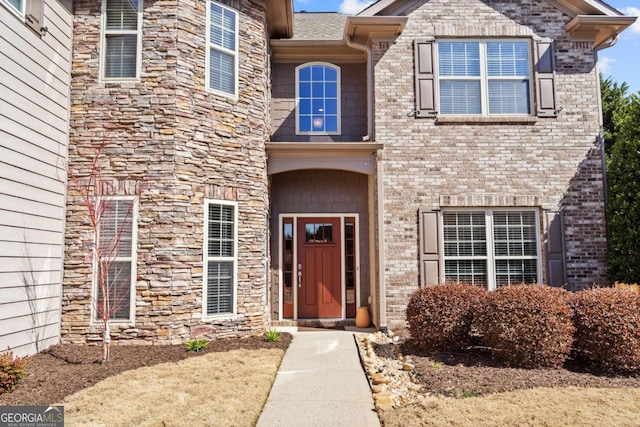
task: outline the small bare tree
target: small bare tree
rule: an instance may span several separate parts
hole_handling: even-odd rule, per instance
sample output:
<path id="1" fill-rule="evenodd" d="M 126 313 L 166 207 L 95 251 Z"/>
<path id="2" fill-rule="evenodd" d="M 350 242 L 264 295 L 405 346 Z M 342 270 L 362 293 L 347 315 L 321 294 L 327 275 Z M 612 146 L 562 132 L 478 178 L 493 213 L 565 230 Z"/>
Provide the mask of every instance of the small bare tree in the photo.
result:
<path id="1" fill-rule="evenodd" d="M 97 286 L 97 293 L 92 293 L 91 301 L 94 311 L 101 323 L 102 335 L 102 363 L 109 361 L 110 333 L 110 320 L 122 309 L 125 302 L 134 303 L 129 297 L 129 291 L 123 291 L 123 284 L 128 289 L 132 285 L 129 281 L 131 275 L 118 259 L 126 240 L 130 245 L 128 234 L 132 231 L 133 211 L 140 194 L 140 187 L 136 186 L 134 193 L 126 202 L 113 198 L 120 195 L 115 181 L 105 179 L 103 172 L 107 163 L 104 153 L 104 143 L 95 146 L 90 166 L 81 173 L 68 167 L 69 181 L 69 194 L 79 197 L 87 210 L 93 237 L 84 243 L 84 247 L 90 252 Z"/>

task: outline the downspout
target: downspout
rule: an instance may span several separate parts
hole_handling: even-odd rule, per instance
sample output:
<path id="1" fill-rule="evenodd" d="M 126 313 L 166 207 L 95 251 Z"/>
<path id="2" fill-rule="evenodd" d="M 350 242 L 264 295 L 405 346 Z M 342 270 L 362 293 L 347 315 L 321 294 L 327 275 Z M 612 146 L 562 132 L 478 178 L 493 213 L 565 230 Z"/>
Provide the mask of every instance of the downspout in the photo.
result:
<path id="1" fill-rule="evenodd" d="M 609 231 L 607 210 L 608 204 L 608 187 L 607 174 L 606 155 L 604 135 L 603 113 L 602 104 L 602 98 L 600 80 L 600 73 L 599 70 L 596 74 L 596 83 L 598 99 L 598 112 L 599 128 L 598 143 L 600 144 L 603 178 L 604 211 L 605 220 L 604 224 L 605 228 L 605 235 L 607 242 L 607 250 L 608 248 Z M 597 69 L 598 57 L 598 51 L 614 46 L 618 40 L 618 36 L 616 35 L 596 48 L 594 52 L 594 58 Z"/>
<path id="2" fill-rule="evenodd" d="M 378 239 L 378 280 L 379 298 L 378 311 L 379 329 L 386 333 L 387 329 L 386 318 L 386 291 L 384 269 L 384 254 L 383 199 L 381 196 L 383 180 L 382 179 L 382 165 L 381 150 L 377 150 L 376 160 L 377 166 L 376 171 L 377 179 L 376 183 L 378 195 L 377 197 Z M 367 60 L 367 125 L 368 135 L 365 137 L 370 141 L 375 141 L 374 113 L 374 76 L 372 53 L 371 47 L 353 41 L 350 34 L 345 34 L 345 41 L 347 46 L 365 53 Z M 376 307 L 374 301 L 374 320 Z"/>
<path id="3" fill-rule="evenodd" d="M 368 136 L 370 141 L 375 141 L 373 118 L 373 101 L 374 103 L 373 94 L 374 87 L 373 76 L 373 65 L 371 47 L 352 41 L 351 35 L 347 34 L 345 36 L 346 45 L 351 48 L 365 52 L 367 59 L 367 128 Z"/>

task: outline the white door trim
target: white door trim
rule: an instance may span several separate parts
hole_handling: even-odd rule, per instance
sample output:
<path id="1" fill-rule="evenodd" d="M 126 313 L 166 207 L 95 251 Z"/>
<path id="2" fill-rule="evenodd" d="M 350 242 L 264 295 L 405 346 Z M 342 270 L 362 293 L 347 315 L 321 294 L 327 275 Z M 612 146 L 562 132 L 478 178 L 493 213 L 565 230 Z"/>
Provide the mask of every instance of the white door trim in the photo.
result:
<path id="1" fill-rule="evenodd" d="M 279 215 L 278 224 L 278 257 L 279 261 L 278 266 L 278 320 L 285 320 L 283 317 L 283 276 L 284 255 L 283 246 L 284 242 L 283 235 L 284 218 L 293 218 L 293 223 L 292 227 L 293 235 L 293 240 L 292 244 L 293 254 L 293 266 L 292 275 L 293 297 L 294 308 L 293 315 L 293 320 L 298 320 L 298 284 L 297 267 L 298 263 L 297 256 L 297 224 L 299 218 L 340 218 L 340 234 L 341 242 L 340 246 L 341 268 L 342 317 L 340 320 L 346 319 L 346 292 L 345 271 L 346 267 L 345 262 L 345 218 L 355 218 L 354 238 L 355 248 L 355 264 L 354 268 L 355 278 L 355 295 L 356 311 L 358 307 L 360 295 L 360 252 L 359 214 L 355 213 L 284 213 Z"/>

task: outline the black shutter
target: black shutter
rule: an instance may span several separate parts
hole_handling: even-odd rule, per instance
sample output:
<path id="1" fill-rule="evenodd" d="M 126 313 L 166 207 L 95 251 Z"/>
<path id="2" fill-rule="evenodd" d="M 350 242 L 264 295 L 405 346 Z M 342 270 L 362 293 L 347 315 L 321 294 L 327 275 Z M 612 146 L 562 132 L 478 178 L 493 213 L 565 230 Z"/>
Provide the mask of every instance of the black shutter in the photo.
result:
<path id="1" fill-rule="evenodd" d="M 563 287 L 566 283 L 565 255 L 564 232 L 564 218 L 562 210 L 557 212 L 545 212 L 546 241 L 545 242 L 547 271 L 547 285 L 558 287 Z"/>
<path id="2" fill-rule="evenodd" d="M 415 117 L 434 117 L 437 113 L 437 105 L 435 97 L 435 89 L 434 48 L 435 42 L 433 38 L 427 39 L 418 39 L 414 40 L 414 62 L 415 84 Z"/>
<path id="3" fill-rule="evenodd" d="M 421 287 L 428 285 L 439 283 L 440 260 L 439 253 L 438 212 L 429 210 L 419 210 L 419 227 L 420 269 L 420 281 Z"/>
<path id="4" fill-rule="evenodd" d="M 551 39 L 535 40 L 535 78 L 537 102 L 536 107 L 537 107 L 536 114 L 540 117 L 557 117 L 558 113 L 558 109 L 556 105 L 555 76 L 555 66 L 554 43 Z"/>

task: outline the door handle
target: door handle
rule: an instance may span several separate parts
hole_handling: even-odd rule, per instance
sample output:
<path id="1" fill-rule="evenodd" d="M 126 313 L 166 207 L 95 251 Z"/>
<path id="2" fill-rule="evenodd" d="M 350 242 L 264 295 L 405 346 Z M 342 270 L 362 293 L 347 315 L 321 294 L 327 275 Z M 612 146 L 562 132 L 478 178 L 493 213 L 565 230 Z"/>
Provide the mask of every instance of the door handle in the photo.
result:
<path id="1" fill-rule="evenodd" d="M 298 279 L 298 287 L 301 288 L 302 276 L 302 264 L 298 264 L 298 269 L 297 273 Z"/>

